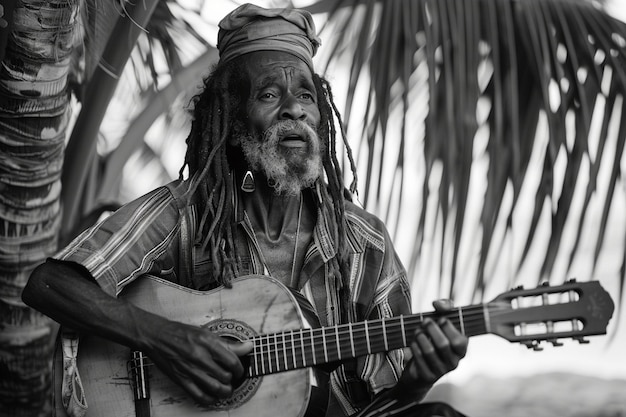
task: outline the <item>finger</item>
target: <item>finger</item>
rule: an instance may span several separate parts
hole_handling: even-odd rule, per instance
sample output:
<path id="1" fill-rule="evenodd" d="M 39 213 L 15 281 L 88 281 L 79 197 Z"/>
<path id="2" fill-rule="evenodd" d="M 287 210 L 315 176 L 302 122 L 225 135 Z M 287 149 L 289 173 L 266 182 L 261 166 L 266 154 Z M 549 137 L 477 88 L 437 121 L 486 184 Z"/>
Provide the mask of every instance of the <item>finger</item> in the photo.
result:
<path id="1" fill-rule="evenodd" d="M 199 386 L 192 382 L 188 380 L 180 384 L 187 392 L 191 396 L 193 400 L 203 405 L 210 405 L 214 403 L 218 398 L 211 396 L 207 394 L 199 388 Z"/>
<path id="2" fill-rule="evenodd" d="M 454 304 L 452 300 L 448 299 L 441 299 L 437 300 L 434 300 L 432 304 L 436 311 L 446 311 L 450 310 L 454 308 Z"/>
<path id="3" fill-rule="evenodd" d="M 233 375 L 240 377 L 244 371 L 243 366 L 237 353 L 245 352 L 247 347 L 239 347 L 225 339 L 211 335 L 203 340 L 203 346 L 209 353 L 202 356 L 208 370 L 213 373 L 223 382 L 231 382 Z"/>
<path id="4" fill-rule="evenodd" d="M 447 319 L 442 319 L 440 322 L 440 326 L 442 330 L 446 336 L 454 353 L 460 358 L 462 358 L 466 355 L 468 346 L 468 338 L 463 334 Z"/>
<path id="5" fill-rule="evenodd" d="M 246 355 L 252 352 L 254 347 L 253 342 L 251 341 L 238 342 L 232 341 L 228 341 L 227 348 L 231 350 L 233 353 L 239 357 Z"/>
<path id="6" fill-rule="evenodd" d="M 426 329 L 437 355 L 441 360 L 445 367 L 445 372 L 449 372 L 457 367 L 461 358 L 464 356 L 467 345 L 467 338 L 460 333 L 452 324 L 448 319 L 443 318 L 439 320 L 439 324 L 432 322 L 427 323 Z"/>
<path id="7" fill-rule="evenodd" d="M 424 381 L 428 383 L 432 383 L 438 379 L 436 373 L 432 370 L 430 365 L 427 360 L 422 350 L 418 341 L 420 337 L 419 334 L 410 346 L 413 356 L 411 369 L 410 367 L 411 376 L 415 381 L 420 380 Z"/>
<path id="8" fill-rule="evenodd" d="M 452 355 L 446 337 L 436 324 L 431 320 L 424 321 L 425 331 L 418 334 L 416 340 L 424 358 L 431 371 L 436 375 L 440 376 L 448 371 L 447 360 L 448 362 L 448 357 Z"/>
<path id="9" fill-rule="evenodd" d="M 242 377 L 246 371 L 240 358 L 244 356 L 248 355 L 253 351 L 254 345 L 251 341 L 247 341 L 243 342 L 228 342 L 226 346 L 232 353 L 236 355 L 238 359 L 233 372 L 236 378 Z"/>
<path id="10" fill-rule="evenodd" d="M 201 391 L 201 395 L 209 399 L 221 398 L 226 397 L 232 393 L 233 388 L 229 381 L 228 383 L 223 382 L 214 375 L 194 370 L 189 373 L 189 377 L 187 380 L 191 385 L 196 387 Z"/>
<path id="11" fill-rule="evenodd" d="M 173 363 L 169 362 L 166 367 L 161 367 L 173 381 L 183 388 L 194 400 L 202 404 L 210 404 L 215 402 L 217 398 L 229 395 L 232 391 L 231 386 L 220 382 L 209 375 L 201 372 L 196 368 L 190 369 L 187 363 Z"/>

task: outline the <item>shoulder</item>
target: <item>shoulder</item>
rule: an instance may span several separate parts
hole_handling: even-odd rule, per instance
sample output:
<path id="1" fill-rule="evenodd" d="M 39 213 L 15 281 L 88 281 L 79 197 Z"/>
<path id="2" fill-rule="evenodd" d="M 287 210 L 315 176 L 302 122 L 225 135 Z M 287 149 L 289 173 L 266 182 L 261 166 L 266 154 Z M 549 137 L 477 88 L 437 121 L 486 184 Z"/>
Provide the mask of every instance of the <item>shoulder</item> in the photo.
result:
<path id="1" fill-rule="evenodd" d="M 112 230 L 129 228 L 132 223 L 134 228 L 141 227 L 146 227 L 145 225 L 154 223 L 159 224 L 165 224 L 170 223 L 174 224 L 178 221 L 180 209 L 185 205 L 186 200 L 182 191 L 180 181 L 174 181 L 170 183 L 156 188 L 139 197 L 126 203 L 109 216 L 104 219 L 95 226 Z"/>
<path id="2" fill-rule="evenodd" d="M 351 202 L 347 201 L 345 206 L 346 218 L 348 225 L 349 234 L 351 238 L 356 240 L 359 245 L 367 245 L 382 251 L 391 244 L 389 236 L 384 222 L 375 215 L 371 213 Z"/>

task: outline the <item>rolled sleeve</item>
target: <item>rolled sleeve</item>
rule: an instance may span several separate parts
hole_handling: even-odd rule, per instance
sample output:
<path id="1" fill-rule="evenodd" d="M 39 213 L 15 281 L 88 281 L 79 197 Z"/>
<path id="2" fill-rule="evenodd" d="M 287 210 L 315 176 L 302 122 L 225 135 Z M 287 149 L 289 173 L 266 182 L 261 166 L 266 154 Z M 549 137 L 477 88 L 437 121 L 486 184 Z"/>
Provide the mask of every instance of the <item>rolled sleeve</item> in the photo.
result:
<path id="1" fill-rule="evenodd" d="M 179 211 L 177 202 L 167 187 L 161 187 L 124 206 L 108 217 L 92 227 L 87 229 L 78 236 L 65 248 L 53 257 L 54 259 L 75 262 L 85 267 L 104 291 L 115 297 L 124 287 L 138 276 L 145 273 L 154 273 L 158 275 L 161 270 L 172 270 L 175 266 L 172 241 L 177 238 L 179 225 Z"/>

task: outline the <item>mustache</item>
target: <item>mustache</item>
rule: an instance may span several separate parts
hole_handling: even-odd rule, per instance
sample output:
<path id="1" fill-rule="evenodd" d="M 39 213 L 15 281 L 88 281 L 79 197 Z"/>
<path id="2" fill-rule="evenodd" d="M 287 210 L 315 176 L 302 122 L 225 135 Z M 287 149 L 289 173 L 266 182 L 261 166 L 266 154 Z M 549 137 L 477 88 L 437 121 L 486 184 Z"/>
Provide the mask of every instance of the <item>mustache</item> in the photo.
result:
<path id="1" fill-rule="evenodd" d="M 297 120 L 280 120 L 269 127 L 263 132 L 262 136 L 265 141 L 277 141 L 281 138 L 288 135 L 296 135 L 310 143 L 314 140 L 319 140 L 319 136 L 316 130 L 311 127 L 310 125 L 305 122 Z"/>

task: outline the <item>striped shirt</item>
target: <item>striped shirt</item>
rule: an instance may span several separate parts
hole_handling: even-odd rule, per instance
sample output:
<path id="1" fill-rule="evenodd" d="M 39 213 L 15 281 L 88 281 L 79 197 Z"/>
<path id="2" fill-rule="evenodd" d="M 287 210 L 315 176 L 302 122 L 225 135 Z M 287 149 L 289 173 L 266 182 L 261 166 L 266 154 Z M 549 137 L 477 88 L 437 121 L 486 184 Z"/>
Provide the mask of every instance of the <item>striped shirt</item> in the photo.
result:
<path id="1" fill-rule="evenodd" d="M 194 236 L 183 236 L 197 224 L 196 206 L 185 204 L 183 197 L 188 183 L 176 181 L 168 185 L 157 189 L 124 206 L 107 218 L 81 234 L 69 245 L 56 255 L 56 259 L 76 262 L 86 267 L 105 292 L 117 296 L 125 286 L 143 274 L 151 274 L 188 287 L 205 290 L 218 285 L 211 277 L 208 256 L 198 252 L 197 246 L 190 247 Z M 346 210 L 348 242 L 351 260 L 349 281 L 350 299 L 344 311 L 351 321 L 373 320 L 410 313 L 410 292 L 405 271 L 398 258 L 383 222 L 352 203 L 347 203 Z M 385 353 L 371 354 L 345 363 L 331 373 L 330 384 L 332 393 L 328 415 L 353 414 L 369 403 L 373 395 L 395 385 L 403 369 L 405 358 L 404 350 L 395 350 Z M 329 273 L 328 261 L 336 254 L 337 249 L 327 225 L 329 220 L 319 210 L 317 221 L 301 272 L 301 282 L 305 282 L 300 291 L 315 309 L 322 325 L 332 326 L 340 321 L 339 285 Z M 245 253 L 239 254 L 245 274 L 267 274 L 252 225 L 246 215 L 234 202 L 239 214 L 240 235 L 247 243 Z M 192 267 L 186 272 L 181 267 L 182 256 L 189 251 Z"/>

